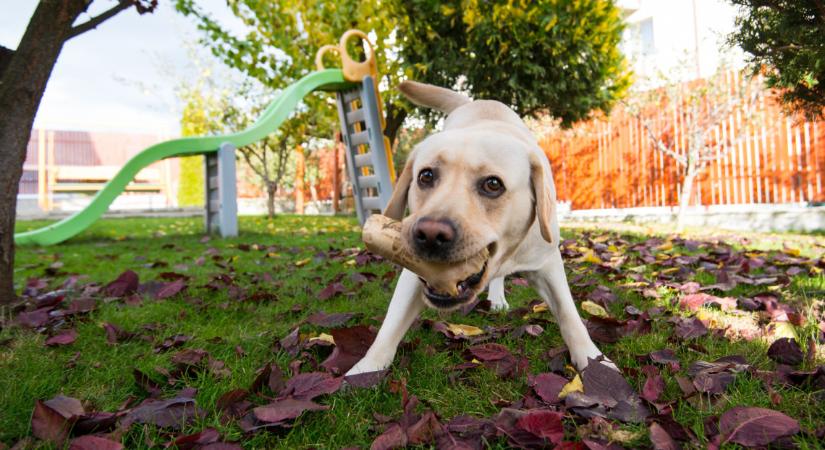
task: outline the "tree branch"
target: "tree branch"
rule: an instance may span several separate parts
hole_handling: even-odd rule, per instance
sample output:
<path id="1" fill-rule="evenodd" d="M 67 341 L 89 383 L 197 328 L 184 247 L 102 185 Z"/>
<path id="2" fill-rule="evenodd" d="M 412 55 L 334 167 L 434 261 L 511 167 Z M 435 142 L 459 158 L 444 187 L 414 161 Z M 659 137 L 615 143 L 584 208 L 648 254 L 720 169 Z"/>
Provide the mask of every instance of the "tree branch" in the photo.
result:
<path id="1" fill-rule="evenodd" d="M 685 157 L 676 153 L 665 146 L 655 135 L 648 125 L 646 121 L 637 115 L 637 118 L 641 123 L 647 132 L 650 138 L 656 146 L 657 150 L 670 157 L 674 159 L 678 163 L 686 167 L 687 162 Z"/>
<path id="2" fill-rule="evenodd" d="M 70 39 L 95 28 L 100 24 L 132 6 L 132 2 L 125 0 L 119 0 L 118 4 L 106 11 L 98 15 L 79 25 L 72 27 L 70 30 L 66 40 Z"/>

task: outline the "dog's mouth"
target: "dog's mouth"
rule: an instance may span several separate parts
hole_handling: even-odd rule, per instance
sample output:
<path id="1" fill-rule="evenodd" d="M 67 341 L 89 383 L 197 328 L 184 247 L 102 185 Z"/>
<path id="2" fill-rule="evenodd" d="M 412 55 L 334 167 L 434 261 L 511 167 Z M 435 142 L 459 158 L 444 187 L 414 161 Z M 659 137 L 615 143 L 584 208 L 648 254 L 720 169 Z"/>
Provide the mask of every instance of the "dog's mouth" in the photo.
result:
<path id="1" fill-rule="evenodd" d="M 488 267 L 487 261 L 485 262 L 481 270 L 458 282 L 456 286 L 458 294 L 453 296 L 447 293 L 437 291 L 426 282 L 423 278 L 419 277 L 424 285 L 424 294 L 433 306 L 444 309 L 452 308 L 472 301 L 480 288 Z"/>

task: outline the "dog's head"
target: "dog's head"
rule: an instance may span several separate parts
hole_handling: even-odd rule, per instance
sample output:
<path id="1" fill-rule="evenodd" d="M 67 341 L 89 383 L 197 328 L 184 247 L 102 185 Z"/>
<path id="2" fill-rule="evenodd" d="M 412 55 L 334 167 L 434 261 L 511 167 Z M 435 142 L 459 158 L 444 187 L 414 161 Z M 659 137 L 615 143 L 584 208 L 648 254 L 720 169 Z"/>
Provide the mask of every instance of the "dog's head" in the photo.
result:
<path id="1" fill-rule="evenodd" d="M 403 94 L 416 104 L 437 109 L 448 114 L 443 131 L 430 135 L 411 152 L 384 214 L 402 221 L 402 236 L 409 248 L 421 258 L 437 263 L 460 263 L 488 250 L 490 256 L 481 271 L 456 282 L 458 295 L 452 296 L 425 286 L 425 297 L 431 306 L 442 309 L 450 309 L 472 301 L 506 259 L 510 257 L 529 234 L 535 233 L 548 242 L 553 242 L 553 228 L 555 196 L 549 165 L 533 136 L 519 117 L 509 108 L 497 101 L 472 101 L 463 95 L 450 90 L 429 85 L 407 81 L 398 86 Z M 407 208 L 411 213 L 404 217 Z"/>

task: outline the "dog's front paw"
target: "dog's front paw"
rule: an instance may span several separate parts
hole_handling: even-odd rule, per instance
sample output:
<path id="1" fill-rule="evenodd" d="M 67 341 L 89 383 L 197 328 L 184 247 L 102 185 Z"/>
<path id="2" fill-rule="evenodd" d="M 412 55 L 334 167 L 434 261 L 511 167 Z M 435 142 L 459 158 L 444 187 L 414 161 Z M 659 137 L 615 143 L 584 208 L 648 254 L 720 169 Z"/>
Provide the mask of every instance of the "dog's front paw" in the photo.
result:
<path id="1" fill-rule="evenodd" d="M 496 299 L 490 298 L 491 303 L 490 307 L 491 311 L 500 312 L 504 312 L 509 310 L 509 305 L 506 300 L 502 298 L 500 299 Z"/>
<path id="2" fill-rule="evenodd" d="M 388 369 L 392 362 L 392 357 L 378 359 L 365 356 L 345 374 L 346 377 L 372 372 L 382 371 Z"/>

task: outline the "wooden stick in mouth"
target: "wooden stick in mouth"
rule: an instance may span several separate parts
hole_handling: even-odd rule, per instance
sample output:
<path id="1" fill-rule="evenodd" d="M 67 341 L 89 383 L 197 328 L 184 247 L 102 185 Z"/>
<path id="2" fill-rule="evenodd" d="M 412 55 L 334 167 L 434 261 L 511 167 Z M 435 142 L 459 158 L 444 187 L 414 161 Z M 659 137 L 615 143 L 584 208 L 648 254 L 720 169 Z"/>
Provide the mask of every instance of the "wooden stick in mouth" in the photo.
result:
<path id="1" fill-rule="evenodd" d="M 445 264 L 426 261 L 413 253 L 402 239 L 401 222 L 392 219 L 382 215 L 375 214 L 370 216 L 365 223 L 362 232 L 362 237 L 367 249 L 408 269 L 424 279 L 431 288 L 439 292 L 455 296 L 459 295 L 458 284 L 462 281 L 482 270 L 489 256 L 489 252 L 486 247 L 476 255 L 465 261 Z"/>

